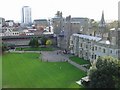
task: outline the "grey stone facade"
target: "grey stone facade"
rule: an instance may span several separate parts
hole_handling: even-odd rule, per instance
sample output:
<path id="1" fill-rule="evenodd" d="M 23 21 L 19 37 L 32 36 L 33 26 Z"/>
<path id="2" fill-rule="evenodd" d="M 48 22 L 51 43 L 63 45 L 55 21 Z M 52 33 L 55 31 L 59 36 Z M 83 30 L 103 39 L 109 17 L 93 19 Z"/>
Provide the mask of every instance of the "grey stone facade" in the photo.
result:
<path id="1" fill-rule="evenodd" d="M 91 63 L 95 60 L 100 56 L 112 56 L 112 57 L 120 59 L 120 36 L 119 38 L 120 34 L 120 29 L 118 28 L 111 29 L 108 31 L 106 30 L 106 26 L 104 18 L 104 13 L 102 13 L 102 17 L 97 30 L 95 34 L 91 36 L 90 34 L 85 34 L 87 35 L 80 33 L 82 34 L 75 34 L 71 35 L 70 42 L 70 49 L 71 53 L 73 53 L 75 55 L 81 57 L 79 58 L 84 58 L 86 60 L 90 60 L 91 62 Z"/>
<path id="2" fill-rule="evenodd" d="M 62 12 L 58 11 L 55 17 L 53 18 L 52 19 L 52 23 L 54 34 L 56 34 L 57 38 L 57 46 L 62 49 L 65 49 L 69 50 L 70 36 L 74 33 L 82 33 L 86 34 L 85 33 L 88 29 L 88 24 L 89 20 L 88 18 L 76 17 L 72 17 L 69 15 L 68 17 L 64 18 L 62 16 Z M 81 30 L 83 31 L 80 31 Z"/>

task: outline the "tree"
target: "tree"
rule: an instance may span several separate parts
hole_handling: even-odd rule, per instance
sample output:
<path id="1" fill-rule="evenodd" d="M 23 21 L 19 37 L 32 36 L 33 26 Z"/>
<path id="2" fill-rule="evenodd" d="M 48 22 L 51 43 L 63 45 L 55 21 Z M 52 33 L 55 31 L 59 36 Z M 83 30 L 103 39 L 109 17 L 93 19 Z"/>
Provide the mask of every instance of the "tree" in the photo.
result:
<path id="1" fill-rule="evenodd" d="M 41 45 L 46 45 L 47 38 L 44 36 L 42 36 L 40 40 L 41 40 Z"/>
<path id="2" fill-rule="evenodd" d="M 38 47 L 39 45 L 38 39 L 36 38 L 32 38 L 29 43 L 30 46 L 33 47 Z"/>
<path id="3" fill-rule="evenodd" d="M 47 47 L 48 46 L 52 45 L 52 41 L 51 40 L 47 40 L 46 43 Z"/>
<path id="4" fill-rule="evenodd" d="M 6 51 L 8 48 L 6 44 L 2 42 L 2 52 L 3 54 L 5 50 Z"/>
<path id="5" fill-rule="evenodd" d="M 90 69 L 89 74 L 90 82 L 90 86 L 88 87 L 93 88 L 120 88 L 120 61 L 117 59 L 110 57 L 99 57 L 95 63 L 93 68 Z"/>
<path id="6" fill-rule="evenodd" d="M 115 28 L 119 27 L 118 26 L 118 21 L 114 20 L 116 21 L 113 21 L 107 24 L 108 29 Z"/>

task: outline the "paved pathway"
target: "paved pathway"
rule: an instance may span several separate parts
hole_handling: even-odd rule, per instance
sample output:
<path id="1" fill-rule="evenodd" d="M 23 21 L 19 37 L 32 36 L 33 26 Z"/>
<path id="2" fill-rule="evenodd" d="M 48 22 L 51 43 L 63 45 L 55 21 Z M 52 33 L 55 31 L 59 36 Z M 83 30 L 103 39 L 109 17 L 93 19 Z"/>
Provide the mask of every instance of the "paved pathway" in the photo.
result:
<path id="1" fill-rule="evenodd" d="M 10 52 L 23 53 L 40 53 L 40 51 L 20 51 L 10 50 L 6 52 Z"/>
<path id="2" fill-rule="evenodd" d="M 14 52 L 23 53 L 27 52 L 28 53 L 41 53 L 40 59 L 44 61 L 51 62 L 64 62 L 69 61 L 67 62 L 78 68 L 79 69 L 80 69 L 86 72 L 89 70 L 87 69 L 81 65 L 78 64 L 69 59 L 69 55 L 61 54 L 59 54 L 57 50 L 55 51 L 19 51 L 11 50 L 8 52 Z"/>
<path id="3" fill-rule="evenodd" d="M 78 64 L 69 59 L 69 58 L 68 54 L 67 56 L 64 54 L 57 54 L 57 51 L 51 51 L 53 52 L 49 51 L 44 51 L 40 53 L 42 54 L 41 58 L 42 60 L 50 62 L 64 62 L 69 61 L 67 62 L 71 64 L 79 69 L 80 69 L 86 72 L 89 70 L 87 69 L 81 65 Z"/>
<path id="4" fill-rule="evenodd" d="M 87 69 L 81 65 L 78 64 L 70 60 L 68 62 L 79 69 L 80 69 L 86 72 L 89 70 Z"/>
<path id="5" fill-rule="evenodd" d="M 64 62 L 68 60 L 68 58 L 63 56 L 62 55 L 57 53 L 57 51 L 41 51 L 41 56 L 40 56 L 42 60 L 50 62 Z"/>

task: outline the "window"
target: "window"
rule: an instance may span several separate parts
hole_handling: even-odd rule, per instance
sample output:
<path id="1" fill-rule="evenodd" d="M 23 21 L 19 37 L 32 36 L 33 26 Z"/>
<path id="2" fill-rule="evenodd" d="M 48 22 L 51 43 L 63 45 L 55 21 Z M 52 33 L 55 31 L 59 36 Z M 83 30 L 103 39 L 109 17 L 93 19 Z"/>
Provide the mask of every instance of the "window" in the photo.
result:
<path id="1" fill-rule="evenodd" d="M 95 50 L 97 50 L 97 46 L 96 45 Z"/>
<path id="2" fill-rule="evenodd" d="M 101 49 L 101 47 L 98 48 Z"/>
<path id="3" fill-rule="evenodd" d="M 94 51 L 94 47 L 92 47 L 92 51 Z"/>
<path id="4" fill-rule="evenodd" d="M 82 48 L 82 44 L 81 42 L 81 46 Z"/>
<path id="5" fill-rule="evenodd" d="M 109 52 L 112 53 L 112 50 Z"/>
<path id="6" fill-rule="evenodd" d="M 88 45 L 86 45 L 86 48 L 88 48 Z"/>
<path id="7" fill-rule="evenodd" d="M 95 60 L 97 56 L 95 54 Z"/>
<path id="8" fill-rule="evenodd" d="M 104 54 L 106 52 L 104 48 L 103 51 Z"/>
<path id="9" fill-rule="evenodd" d="M 73 44 L 73 41 L 71 41 L 71 44 Z"/>
<path id="10" fill-rule="evenodd" d="M 93 60 L 93 56 L 92 54 L 92 58 Z"/>
<path id="11" fill-rule="evenodd" d="M 118 53 L 118 51 L 116 51 L 116 56 Z"/>

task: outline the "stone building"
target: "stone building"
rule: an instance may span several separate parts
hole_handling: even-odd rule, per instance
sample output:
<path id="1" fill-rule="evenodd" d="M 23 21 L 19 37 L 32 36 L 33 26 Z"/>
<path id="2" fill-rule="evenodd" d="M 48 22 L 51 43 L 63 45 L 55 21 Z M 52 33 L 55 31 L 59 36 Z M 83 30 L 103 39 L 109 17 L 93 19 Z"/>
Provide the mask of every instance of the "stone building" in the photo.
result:
<path id="1" fill-rule="evenodd" d="M 49 23 L 48 25 L 48 20 L 46 19 L 35 19 L 33 22 L 33 24 L 37 30 L 44 30 L 47 26 L 48 28 Z"/>
<path id="2" fill-rule="evenodd" d="M 70 52 L 75 55 L 81 57 L 79 58 L 84 58 L 86 60 L 90 60 L 92 62 L 98 58 L 100 56 L 111 56 L 115 58 L 119 58 L 120 60 L 120 38 L 119 40 L 120 29 L 118 28 L 111 29 L 108 31 L 106 30 L 106 26 L 104 18 L 104 13 L 102 13 L 102 17 L 97 30 L 95 34 L 94 35 L 90 35 L 86 34 L 87 35 L 80 33 L 81 34 L 75 33 L 77 34 L 72 34 L 70 38 Z"/>
<path id="3" fill-rule="evenodd" d="M 58 11 L 56 12 L 58 13 L 56 13 L 54 18 L 52 18 L 52 22 L 53 30 L 54 34 L 58 34 L 56 35 L 60 34 L 61 30 L 62 31 L 64 27 L 64 18 L 62 16 L 62 12 Z"/>
<path id="4" fill-rule="evenodd" d="M 54 34 L 56 34 L 57 38 L 57 46 L 62 49 L 66 49 L 69 50 L 69 42 L 70 36 L 74 33 L 82 33 L 86 34 L 85 33 L 88 29 L 88 24 L 89 20 L 88 18 L 78 17 L 72 17 L 69 15 L 68 17 L 64 18 L 62 16 L 62 12 L 58 11 L 55 17 L 53 18 L 52 19 L 52 23 Z M 81 30 L 83 31 L 80 31 Z"/>
<path id="5" fill-rule="evenodd" d="M 94 60 L 95 60 L 100 56 L 111 56 L 116 58 L 120 58 L 119 54 L 119 50 L 120 50 L 118 46 L 120 45 L 116 46 L 118 45 L 116 44 L 113 45 L 109 40 L 98 37 L 86 35 L 80 34 L 73 34 L 70 39 L 70 52 L 75 55 L 81 57 L 79 58 L 84 58 L 86 60 L 90 60 L 92 62 Z"/>
<path id="6" fill-rule="evenodd" d="M 0 32 L 2 32 L 2 29 L 5 24 L 5 19 L 0 17 Z"/>

